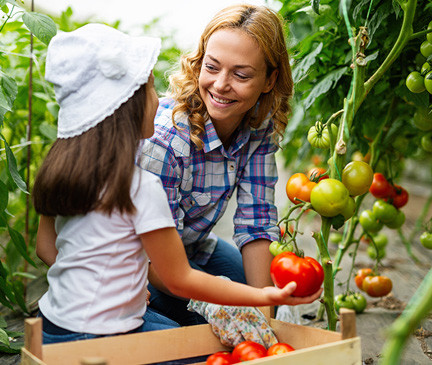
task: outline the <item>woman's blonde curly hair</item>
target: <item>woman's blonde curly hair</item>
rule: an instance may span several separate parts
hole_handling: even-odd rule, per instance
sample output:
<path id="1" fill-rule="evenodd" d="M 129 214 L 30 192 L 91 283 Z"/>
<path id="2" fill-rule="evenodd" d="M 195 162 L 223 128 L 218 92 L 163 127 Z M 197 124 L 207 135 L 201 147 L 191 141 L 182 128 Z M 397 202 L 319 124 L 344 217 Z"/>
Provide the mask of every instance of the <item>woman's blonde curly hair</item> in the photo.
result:
<path id="1" fill-rule="evenodd" d="M 283 22 L 277 13 L 266 7 L 242 4 L 230 6 L 217 13 L 207 26 L 201 36 L 197 50 L 182 57 L 180 71 L 171 75 L 170 80 L 169 94 L 178 102 L 173 111 L 173 123 L 177 127 L 174 118 L 176 113 L 187 113 L 190 123 L 190 138 L 199 150 L 203 147 L 202 136 L 205 129 L 205 123 L 209 116 L 205 105 L 200 95 L 198 81 L 208 41 L 213 33 L 222 29 L 240 29 L 255 39 L 264 55 L 267 68 L 267 77 L 271 75 L 274 70 L 278 71 L 277 79 L 274 87 L 270 92 L 261 94 L 257 103 L 259 108 L 251 108 L 245 118 L 246 124 L 257 129 L 270 112 L 274 125 L 274 132 L 275 142 L 279 141 L 277 136 L 282 137 L 285 130 L 291 109 L 289 102 L 293 92 L 293 83 L 288 55 L 286 47 L 283 29 Z"/>

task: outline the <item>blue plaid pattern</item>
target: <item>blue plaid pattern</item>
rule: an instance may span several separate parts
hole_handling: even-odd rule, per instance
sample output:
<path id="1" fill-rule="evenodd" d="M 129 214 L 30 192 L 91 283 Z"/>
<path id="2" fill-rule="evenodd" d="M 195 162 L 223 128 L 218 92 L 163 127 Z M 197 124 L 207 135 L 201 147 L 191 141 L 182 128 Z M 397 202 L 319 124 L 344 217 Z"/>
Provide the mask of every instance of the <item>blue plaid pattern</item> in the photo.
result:
<path id="1" fill-rule="evenodd" d="M 156 117 L 154 135 L 141 143 L 137 162 L 139 166 L 159 176 L 163 183 L 178 231 L 182 238 L 188 257 L 198 264 L 204 265 L 213 251 L 217 241 L 208 234 L 225 212 L 228 202 L 237 187 L 237 207 L 234 217 L 234 241 L 239 248 L 251 241 L 262 238 L 273 240 L 278 238 L 279 230 L 277 226 L 277 210 L 274 204 L 274 188 L 277 181 L 277 170 L 275 160 L 276 146 L 272 139 L 272 122 L 267 120 L 258 128 L 244 128 L 239 130 L 234 142 L 229 149 L 225 150 L 210 120 L 205 123 L 204 148 L 198 151 L 189 138 L 189 124 L 186 115 L 176 115 L 176 123 L 183 129 L 177 130 L 172 123 L 172 109 L 176 103 L 171 99 L 165 98 L 160 100 L 159 108 Z"/>

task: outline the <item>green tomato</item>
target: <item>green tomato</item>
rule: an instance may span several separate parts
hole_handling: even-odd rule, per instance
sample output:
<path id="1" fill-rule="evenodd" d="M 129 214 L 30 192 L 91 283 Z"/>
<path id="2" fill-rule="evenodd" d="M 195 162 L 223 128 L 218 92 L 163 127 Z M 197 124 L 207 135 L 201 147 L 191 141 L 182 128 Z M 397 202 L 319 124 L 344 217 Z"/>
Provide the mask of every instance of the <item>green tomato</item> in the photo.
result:
<path id="1" fill-rule="evenodd" d="M 388 243 L 388 240 L 387 236 L 383 233 L 378 233 L 377 235 L 373 236 L 373 238 L 374 242 L 378 249 L 381 249 L 386 247 Z"/>
<path id="2" fill-rule="evenodd" d="M 362 226 L 364 230 L 370 233 L 375 233 L 379 232 L 382 228 L 383 227 L 383 223 L 377 219 L 372 210 L 365 210 L 360 214 L 359 219 L 360 225 Z"/>
<path id="3" fill-rule="evenodd" d="M 345 221 L 349 219 L 353 216 L 355 212 L 356 206 L 354 198 L 350 197 L 349 197 L 347 201 L 347 203 L 341 213 L 343 216 Z"/>
<path id="4" fill-rule="evenodd" d="M 331 232 L 329 236 L 330 243 L 331 242 L 335 244 L 339 244 L 342 240 L 343 236 L 341 233 L 335 232 Z"/>
<path id="5" fill-rule="evenodd" d="M 421 141 L 421 145 L 423 149 L 427 152 L 432 152 L 432 134 L 431 132 L 422 136 Z"/>
<path id="6" fill-rule="evenodd" d="M 357 313 L 361 313 L 366 309 L 367 305 L 367 301 L 365 297 L 360 293 L 353 293 L 349 295 L 348 298 L 352 303 L 354 307 L 355 312 Z"/>
<path id="7" fill-rule="evenodd" d="M 269 246 L 269 250 L 272 255 L 275 256 L 283 252 L 292 252 L 294 248 L 293 248 L 292 244 L 282 244 L 278 241 L 272 241 L 270 245 Z"/>
<path id="8" fill-rule="evenodd" d="M 432 65 L 427 62 L 425 62 L 422 66 L 421 71 L 421 75 L 425 76 L 425 75 L 431 71 L 432 71 Z"/>
<path id="9" fill-rule="evenodd" d="M 420 52 L 423 56 L 427 58 L 431 55 L 432 55 L 432 43 L 431 43 L 427 40 L 423 42 L 420 47 Z"/>
<path id="10" fill-rule="evenodd" d="M 373 171 L 371 167 L 368 163 L 361 161 L 352 161 L 345 166 L 342 172 L 342 182 L 348 190 L 351 196 L 355 196 L 362 195 L 368 192 L 373 180 Z"/>
<path id="11" fill-rule="evenodd" d="M 310 127 L 308 133 L 307 138 L 312 147 L 316 148 L 325 149 L 329 148 L 330 144 L 330 137 L 328 127 L 322 128 L 322 124 L 318 121 L 314 126 Z M 336 125 L 331 124 L 331 129 L 334 139 L 336 139 L 338 129 Z"/>
<path id="12" fill-rule="evenodd" d="M 405 214 L 400 210 L 399 209 L 397 215 L 394 220 L 386 223 L 384 224 L 389 228 L 393 229 L 397 229 L 400 228 L 405 222 L 405 218 L 406 220 Z"/>
<path id="13" fill-rule="evenodd" d="M 432 94 L 432 71 L 431 71 L 425 75 L 424 83 L 425 87 L 429 94 Z"/>
<path id="14" fill-rule="evenodd" d="M 380 221 L 384 223 L 387 223 L 392 221 L 396 218 L 398 211 L 395 206 L 386 202 L 382 200 L 376 200 L 373 206 L 372 210 L 376 218 Z"/>
<path id="15" fill-rule="evenodd" d="M 420 237 L 420 242 L 424 247 L 428 249 L 432 249 L 432 233 L 430 232 L 425 232 L 427 231 L 423 232 L 421 236 Z"/>
<path id="16" fill-rule="evenodd" d="M 406 85 L 409 90 L 414 93 L 420 93 L 424 91 L 425 89 L 424 79 L 418 71 L 413 71 L 407 76 L 406 81 Z"/>
<path id="17" fill-rule="evenodd" d="M 311 190 L 310 201 L 314 209 L 321 215 L 325 217 L 333 217 L 342 213 L 349 199 L 349 192 L 341 181 L 330 178 L 319 181 L 316 186 Z"/>
<path id="18" fill-rule="evenodd" d="M 385 257 L 386 253 L 386 252 L 385 248 L 378 248 L 378 251 L 372 244 L 368 246 L 367 251 L 368 256 L 372 259 L 375 260 L 376 260 L 378 256 L 379 261 L 380 260 Z"/>
<path id="19" fill-rule="evenodd" d="M 354 303 L 348 297 L 348 295 L 344 294 L 340 294 L 335 297 L 335 308 L 338 313 L 340 309 L 341 308 L 354 309 Z"/>
<path id="20" fill-rule="evenodd" d="M 415 113 L 413 119 L 413 124 L 419 129 L 423 131 L 427 131 L 432 130 L 432 111 L 430 114 L 428 108 L 419 108 Z"/>

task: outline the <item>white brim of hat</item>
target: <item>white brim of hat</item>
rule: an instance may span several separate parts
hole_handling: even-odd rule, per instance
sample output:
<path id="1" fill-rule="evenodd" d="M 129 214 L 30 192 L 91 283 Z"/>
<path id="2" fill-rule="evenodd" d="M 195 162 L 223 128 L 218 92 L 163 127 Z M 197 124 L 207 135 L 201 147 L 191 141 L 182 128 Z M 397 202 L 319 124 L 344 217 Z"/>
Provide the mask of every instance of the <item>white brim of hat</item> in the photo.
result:
<path id="1" fill-rule="evenodd" d="M 69 53 L 73 44 L 78 42 L 77 49 L 78 55 L 70 54 L 68 60 L 63 62 L 62 66 L 57 62 L 52 62 L 54 57 L 47 56 L 47 69 L 46 76 L 47 80 L 53 82 L 60 107 L 58 118 L 58 138 L 69 138 L 82 134 L 109 116 L 132 96 L 139 87 L 147 82 L 150 74 L 156 63 L 161 47 L 161 39 L 150 37 L 131 37 L 112 28 L 99 24 L 89 24 L 73 32 L 77 32 L 85 28 L 83 34 L 77 34 L 76 39 L 66 41 L 61 37 L 69 37 L 72 32 L 59 34 L 51 42 L 50 47 L 56 48 L 56 42 L 62 44 L 69 43 Z M 94 39 L 85 46 L 81 48 L 84 35 L 93 34 L 100 31 L 101 35 L 96 34 Z M 64 52 L 65 47 L 58 47 L 57 52 Z M 79 49 L 84 48 L 81 55 Z M 61 68 L 54 71 L 54 67 Z M 63 73 L 57 77 L 56 73 Z M 95 41 L 101 43 L 96 45 Z M 65 55 L 60 58 L 64 60 Z"/>

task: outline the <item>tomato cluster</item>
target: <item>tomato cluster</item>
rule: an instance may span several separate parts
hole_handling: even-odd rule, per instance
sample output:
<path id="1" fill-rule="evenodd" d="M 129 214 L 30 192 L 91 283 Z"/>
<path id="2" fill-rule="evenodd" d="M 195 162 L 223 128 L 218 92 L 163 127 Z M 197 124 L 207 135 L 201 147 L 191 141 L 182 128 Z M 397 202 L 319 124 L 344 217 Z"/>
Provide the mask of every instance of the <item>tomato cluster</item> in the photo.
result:
<path id="1" fill-rule="evenodd" d="M 300 257 L 292 252 L 283 252 L 273 258 L 270 269 L 270 274 L 274 284 L 278 287 L 282 288 L 292 281 L 297 282 L 297 287 L 291 296 L 302 297 L 308 296 L 318 291 L 324 280 L 324 272 L 320 263 L 313 258 L 308 256 Z"/>
<path id="2" fill-rule="evenodd" d="M 414 93 L 420 93 L 427 90 L 429 94 L 432 94 L 432 63 L 429 58 L 432 54 L 432 33 L 428 33 L 426 37 L 427 39 L 421 44 L 420 48 L 420 52 L 428 61 L 423 64 L 420 71 L 414 71 L 409 74 L 406 79 L 406 85 L 409 90 Z M 432 20 L 428 26 L 428 30 L 432 28 Z"/>
<path id="3" fill-rule="evenodd" d="M 399 209 L 407 204 L 409 197 L 407 190 L 400 186 L 392 184 L 387 180 L 383 174 L 379 173 L 375 173 L 369 191 L 377 199 L 374 203 L 372 209 L 363 210 L 359 217 L 359 221 L 364 230 L 370 234 L 379 232 L 385 224 L 388 228 L 395 229 L 401 228 L 405 221 L 405 214 Z"/>
<path id="4" fill-rule="evenodd" d="M 228 365 L 270 356 L 278 355 L 294 351 L 294 348 L 288 344 L 279 342 L 266 349 L 263 345 L 253 341 L 244 341 L 235 346 L 232 352 L 226 351 L 219 351 L 209 356 L 206 361 L 206 365 Z"/>
<path id="5" fill-rule="evenodd" d="M 346 294 L 340 294 L 335 297 L 335 308 L 339 313 L 340 308 L 344 308 L 353 309 L 357 313 L 362 313 L 366 309 L 367 303 L 366 298 L 360 293 L 351 292 Z"/>
<path id="6" fill-rule="evenodd" d="M 286 185 L 286 193 L 291 202 L 295 204 L 303 202 L 310 202 L 314 210 L 321 215 L 325 217 L 333 217 L 340 214 L 346 220 L 352 217 L 355 211 L 355 202 L 353 197 L 364 194 L 368 191 L 373 179 L 373 172 L 369 164 L 363 161 L 352 161 L 346 165 L 342 172 L 342 181 L 328 177 L 327 171 L 321 168 L 316 168 L 310 171 L 308 175 L 301 173 L 296 173 L 290 177 Z"/>
<path id="7" fill-rule="evenodd" d="M 385 276 L 381 275 L 376 275 L 371 268 L 363 268 L 357 272 L 354 280 L 356 284 L 359 289 L 366 292 L 369 296 L 374 297 L 381 297 L 385 296 L 391 292 L 393 286 L 391 279 Z"/>
<path id="8" fill-rule="evenodd" d="M 380 260 L 385 257 L 386 253 L 386 247 L 388 243 L 388 239 L 386 235 L 383 233 L 379 233 L 377 234 L 372 234 L 370 237 L 372 238 L 362 238 L 362 241 L 365 242 L 369 245 L 367 249 L 367 253 L 370 258 L 374 260 L 378 259 Z"/>

